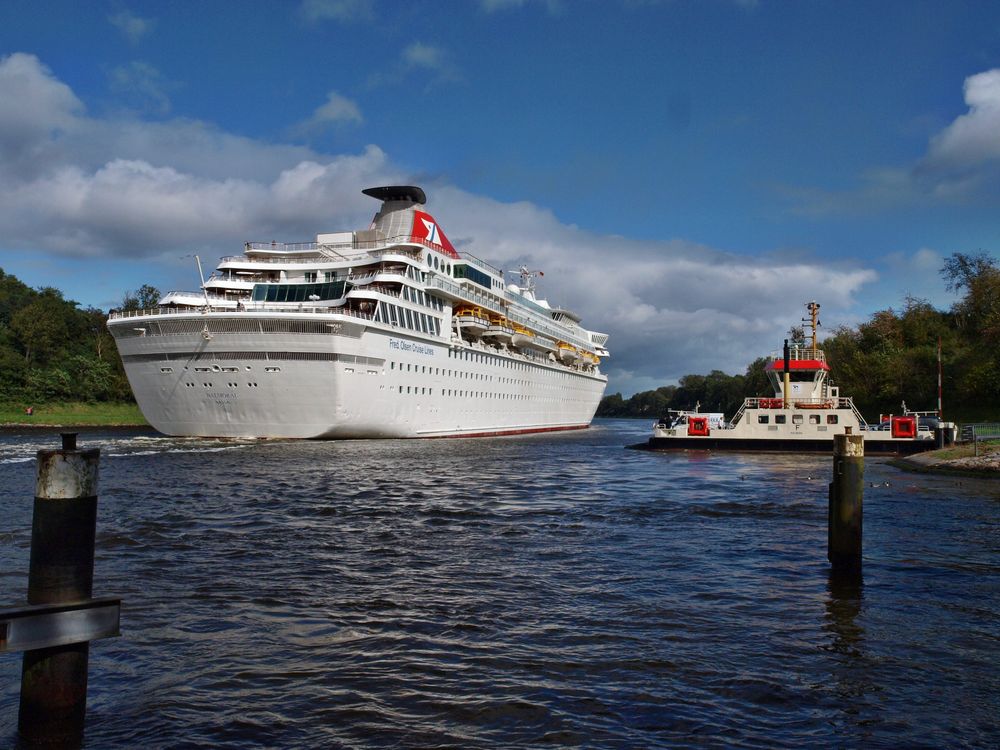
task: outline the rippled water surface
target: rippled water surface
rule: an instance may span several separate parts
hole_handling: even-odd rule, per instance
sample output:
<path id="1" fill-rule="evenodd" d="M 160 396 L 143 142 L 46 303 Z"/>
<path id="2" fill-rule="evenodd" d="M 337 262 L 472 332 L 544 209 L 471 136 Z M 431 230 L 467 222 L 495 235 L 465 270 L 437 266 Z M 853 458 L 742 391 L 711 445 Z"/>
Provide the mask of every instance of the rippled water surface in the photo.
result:
<path id="1" fill-rule="evenodd" d="M 590 431 L 501 439 L 417 441 L 249 442 L 169 439 L 142 432 L 83 432 L 79 446 L 102 450 L 95 594 L 124 597 L 122 636 L 92 644 L 86 748 L 120 748 L 650 747 L 686 746 L 801 747 L 999 746 L 1000 737 L 1000 482 L 905 474 L 874 458 L 866 462 L 864 575 L 860 586 L 831 579 L 825 551 L 830 457 L 638 452 L 622 447 L 646 439 L 647 423 L 598 420 Z M 19 603 L 25 596 L 36 450 L 58 446 L 57 435 L 0 435 L 0 603 Z M 15 743 L 20 656 L 0 655 L 0 747 Z"/>

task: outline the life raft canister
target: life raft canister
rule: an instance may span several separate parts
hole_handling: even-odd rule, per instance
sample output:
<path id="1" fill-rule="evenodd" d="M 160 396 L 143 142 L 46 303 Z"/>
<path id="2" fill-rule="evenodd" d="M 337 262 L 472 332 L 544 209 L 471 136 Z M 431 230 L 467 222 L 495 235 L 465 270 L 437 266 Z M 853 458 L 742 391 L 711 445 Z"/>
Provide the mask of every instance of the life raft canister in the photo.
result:
<path id="1" fill-rule="evenodd" d="M 688 436 L 708 436 L 710 433 L 708 417 L 688 417 Z"/>
<path id="2" fill-rule="evenodd" d="M 891 417 L 891 433 L 893 438 L 915 438 L 917 432 L 916 419 L 910 416 Z"/>

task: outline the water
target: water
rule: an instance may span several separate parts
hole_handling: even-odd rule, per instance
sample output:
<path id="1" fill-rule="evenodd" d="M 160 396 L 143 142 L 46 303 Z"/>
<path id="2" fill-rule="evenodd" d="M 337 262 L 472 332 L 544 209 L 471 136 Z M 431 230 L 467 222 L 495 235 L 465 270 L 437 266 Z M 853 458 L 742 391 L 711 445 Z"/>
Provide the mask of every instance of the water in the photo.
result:
<path id="1" fill-rule="evenodd" d="M 683 746 L 802 747 L 998 746 L 1000 736 L 1000 482 L 905 474 L 874 458 L 867 461 L 864 566 L 860 587 L 831 580 L 825 554 L 830 457 L 662 454 L 622 450 L 646 437 L 646 423 L 600 420 L 587 432 L 499 439 L 422 441 L 252 442 L 168 439 L 141 432 L 83 432 L 79 445 L 102 448 L 95 594 L 124 597 L 122 636 L 92 645 L 86 748 L 244 748 L 531 747 L 646 748 Z M 57 435 L 0 435 L 0 603 L 24 600 L 36 450 L 58 446 Z M 0 747 L 15 743 L 20 656 L 0 654 Z"/>

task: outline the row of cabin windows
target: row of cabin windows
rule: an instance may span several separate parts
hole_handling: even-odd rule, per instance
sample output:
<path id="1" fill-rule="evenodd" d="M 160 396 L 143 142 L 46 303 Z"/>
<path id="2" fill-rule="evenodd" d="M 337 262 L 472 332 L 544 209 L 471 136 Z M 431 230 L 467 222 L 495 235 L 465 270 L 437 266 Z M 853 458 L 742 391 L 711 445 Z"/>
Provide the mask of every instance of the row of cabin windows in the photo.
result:
<path id="1" fill-rule="evenodd" d="M 809 414 L 809 424 L 817 425 L 821 424 L 821 415 L 817 414 Z M 838 415 L 834 414 L 826 414 L 826 423 L 830 425 L 838 424 Z M 792 424 L 804 424 L 804 418 L 803 414 L 792 414 Z M 783 414 L 776 414 L 774 420 L 775 424 L 786 424 L 787 419 L 787 415 Z M 758 415 L 758 424 L 770 424 L 770 415 Z"/>
<path id="2" fill-rule="evenodd" d="M 449 358 L 463 359 L 469 361 L 483 363 L 494 366 L 523 371 L 527 371 L 532 368 L 539 367 L 535 364 L 514 361 L 507 358 L 472 351 L 464 350 L 453 351 L 449 349 L 448 354 Z"/>
<path id="3" fill-rule="evenodd" d="M 377 307 L 375 317 L 376 322 L 407 328 L 415 331 L 438 336 L 440 335 L 440 320 L 435 317 L 382 301 Z"/>
<path id="4" fill-rule="evenodd" d="M 479 400 L 487 398 L 492 398 L 502 400 L 516 400 L 545 399 L 546 397 L 535 394 L 520 394 L 498 393 L 449 389 L 438 389 L 438 394 L 447 397 L 470 397 Z M 434 395 L 434 388 L 411 386 L 405 386 L 399 385 L 399 394 L 422 395 Z"/>
<path id="5" fill-rule="evenodd" d="M 558 388 L 561 392 L 576 387 L 571 383 L 557 384 L 553 383 L 541 384 L 527 380 L 503 377 L 498 377 L 493 375 L 431 366 L 400 362 L 390 361 L 390 371 L 409 372 L 439 376 L 443 376 L 447 378 L 462 378 L 502 384 L 508 384 L 522 386 L 532 386 L 536 388 Z M 568 380 L 568 374 L 560 373 L 562 380 Z"/>
<path id="6" fill-rule="evenodd" d="M 441 271 L 450 275 L 452 271 L 452 266 L 448 263 L 434 255 L 428 254 L 428 264 L 436 271 Z"/>
<path id="7" fill-rule="evenodd" d="M 442 300 L 421 290 L 414 289 L 403 284 L 402 293 L 402 297 L 406 300 L 430 307 L 438 311 L 443 311 L 444 304 Z"/>

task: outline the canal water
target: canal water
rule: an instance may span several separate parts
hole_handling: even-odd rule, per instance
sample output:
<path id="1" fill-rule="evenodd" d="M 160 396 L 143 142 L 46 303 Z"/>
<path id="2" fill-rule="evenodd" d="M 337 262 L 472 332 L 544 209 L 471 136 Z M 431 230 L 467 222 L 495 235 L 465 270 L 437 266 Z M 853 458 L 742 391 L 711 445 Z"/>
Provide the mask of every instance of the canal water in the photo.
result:
<path id="1" fill-rule="evenodd" d="M 866 462 L 864 579 L 857 585 L 831 579 L 825 554 L 830 457 L 641 452 L 622 449 L 646 438 L 648 423 L 599 420 L 586 432 L 494 439 L 421 441 L 243 442 L 164 438 L 142 431 L 82 432 L 79 447 L 102 449 L 95 594 L 123 596 L 122 636 L 91 645 L 87 748 L 397 748 L 923 747 L 1000 746 L 1000 482 L 907 474 L 873 457 Z M 0 603 L 20 603 L 25 595 L 36 450 L 60 443 L 55 433 L 0 434 Z M 0 654 L 0 747 L 15 744 L 21 656 Z"/>

